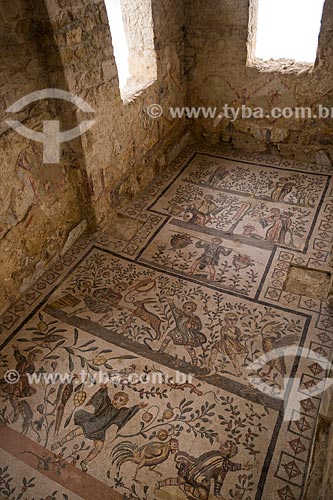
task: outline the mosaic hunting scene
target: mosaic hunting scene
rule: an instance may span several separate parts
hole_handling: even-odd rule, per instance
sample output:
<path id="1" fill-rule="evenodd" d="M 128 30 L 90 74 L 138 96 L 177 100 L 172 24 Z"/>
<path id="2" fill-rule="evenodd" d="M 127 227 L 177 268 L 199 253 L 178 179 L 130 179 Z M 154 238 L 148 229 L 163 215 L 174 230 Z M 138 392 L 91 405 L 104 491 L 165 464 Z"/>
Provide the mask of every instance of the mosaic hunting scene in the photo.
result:
<path id="1" fill-rule="evenodd" d="M 188 148 L 153 181 L 147 190 L 118 212 L 116 233 L 97 233 L 80 238 L 1 319 L 1 408 L 0 443 L 3 451 L 0 472 L 0 488 L 3 498 L 62 500 L 92 499 L 155 500 L 303 500 L 322 392 L 317 387 L 325 381 L 332 349 L 333 320 L 326 301 L 314 293 L 294 294 L 285 288 L 290 266 L 307 266 L 318 271 L 328 269 L 333 229 L 333 182 L 327 168 L 309 163 L 298 163 L 275 156 Z"/>

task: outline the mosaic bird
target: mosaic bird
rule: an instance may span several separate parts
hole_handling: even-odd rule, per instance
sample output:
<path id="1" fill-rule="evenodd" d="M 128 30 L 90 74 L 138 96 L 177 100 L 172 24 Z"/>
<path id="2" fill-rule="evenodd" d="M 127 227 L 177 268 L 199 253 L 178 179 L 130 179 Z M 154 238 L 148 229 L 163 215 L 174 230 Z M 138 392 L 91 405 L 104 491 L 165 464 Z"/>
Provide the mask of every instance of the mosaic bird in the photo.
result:
<path id="1" fill-rule="evenodd" d="M 175 454 L 179 449 L 179 441 L 173 438 L 166 442 L 150 442 L 140 447 L 129 441 L 125 441 L 118 444 L 114 449 L 112 453 L 113 459 L 111 464 L 115 463 L 118 469 L 125 463 L 129 461 L 137 464 L 135 475 L 133 479 L 136 480 L 136 477 L 139 470 L 144 467 L 149 467 L 149 470 L 156 472 L 158 475 L 162 475 L 159 472 L 154 470 L 156 466 L 162 464 L 169 458 L 170 454 Z"/>
<path id="2" fill-rule="evenodd" d="M 56 411 L 56 418 L 54 430 L 54 435 L 57 435 L 60 429 L 64 413 L 65 407 L 70 399 L 73 393 L 74 387 L 74 380 L 79 379 L 75 374 L 69 383 L 65 384 L 63 383 L 59 386 L 57 394 L 55 403 Z"/>
<path id="3" fill-rule="evenodd" d="M 276 350 L 277 352 L 278 358 L 267 361 L 269 368 L 267 373 L 263 373 L 261 374 L 268 377 L 274 368 L 284 377 L 287 372 L 283 348 L 288 347 L 298 342 L 298 336 L 294 334 L 283 335 L 283 330 L 285 329 L 285 325 L 279 322 L 273 321 L 264 326 L 261 331 L 262 337 L 262 347 L 265 354 L 269 354 Z"/>
<path id="4" fill-rule="evenodd" d="M 125 301 L 128 301 L 126 298 L 129 294 L 133 292 L 140 293 L 147 293 L 156 287 L 156 282 L 154 279 L 150 278 L 145 278 L 133 284 L 130 289 L 125 296 Z"/>

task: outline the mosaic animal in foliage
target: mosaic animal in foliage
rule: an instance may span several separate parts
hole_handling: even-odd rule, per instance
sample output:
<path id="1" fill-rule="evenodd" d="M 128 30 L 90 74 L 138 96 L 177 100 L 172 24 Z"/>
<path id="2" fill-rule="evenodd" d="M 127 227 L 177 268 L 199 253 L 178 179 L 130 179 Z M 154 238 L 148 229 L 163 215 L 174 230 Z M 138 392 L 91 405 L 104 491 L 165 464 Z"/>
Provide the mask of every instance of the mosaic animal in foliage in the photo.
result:
<path id="1" fill-rule="evenodd" d="M 162 475 L 157 471 L 155 470 L 156 466 L 165 462 L 171 454 L 175 454 L 179 449 L 179 443 L 177 439 L 172 438 L 167 442 L 161 442 L 153 441 L 139 447 L 136 444 L 129 441 L 124 441 L 118 444 L 114 449 L 112 453 L 113 458 L 112 463 L 115 463 L 119 470 L 123 464 L 127 462 L 131 462 L 138 464 L 136 470 L 134 478 L 135 480 L 139 470 L 144 467 L 149 467 L 149 470 L 153 471 L 159 475 Z"/>
<path id="2" fill-rule="evenodd" d="M 36 393 L 36 389 L 32 387 L 29 381 L 28 375 L 35 373 L 35 362 L 39 353 L 41 353 L 41 350 L 37 349 L 30 351 L 27 356 L 22 355 L 17 346 L 13 346 L 14 350 L 14 356 L 16 361 L 16 365 L 15 369 L 19 376 L 17 381 L 13 383 L 8 383 L 8 381 L 4 379 L 0 379 L 0 391 L 3 396 L 8 399 L 13 409 L 10 415 L 8 415 L 7 419 L 8 421 L 11 417 L 13 422 L 17 421 L 19 414 L 19 407 L 18 403 L 20 399 L 30 397 Z"/>

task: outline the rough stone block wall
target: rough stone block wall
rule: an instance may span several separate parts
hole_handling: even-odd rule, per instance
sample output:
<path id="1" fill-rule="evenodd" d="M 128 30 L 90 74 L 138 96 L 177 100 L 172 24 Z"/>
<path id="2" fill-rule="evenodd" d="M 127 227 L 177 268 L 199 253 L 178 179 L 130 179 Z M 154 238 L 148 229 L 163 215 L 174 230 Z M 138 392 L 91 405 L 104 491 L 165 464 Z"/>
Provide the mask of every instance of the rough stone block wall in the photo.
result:
<path id="1" fill-rule="evenodd" d="M 50 20 L 63 64 L 64 72 L 69 91 L 85 99 L 95 110 L 96 125 L 81 138 L 92 200 L 98 225 L 103 228 L 108 228 L 117 207 L 123 197 L 132 197 L 150 181 L 156 172 L 166 161 L 165 155 L 173 144 L 184 134 L 183 124 L 178 121 L 172 122 L 165 118 L 154 121 L 148 117 L 146 109 L 149 104 L 158 103 L 166 107 L 175 102 L 180 106 L 184 104 L 185 92 L 184 78 L 181 72 L 181 62 L 184 50 L 184 44 L 181 27 L 184 15 L 183 4 L 175 0 L 152 1 L 157 67 L 157 80 L 125 104 L 120 97 L 119 85 L 105 5 L 103 0 L 65 0 L 57 0 L 57 9 L 54 1 L 46 0 Z"/>
<path id="2" fill-rule="evenodd" d="M 39 9 L 38 0 L 31 2 L 27 0 L 0 0 L 1 61 L 0 84 L 1 91 L 0 106 L 0 172 L 1 176 L 0 191 L 0 311 L 4 310 L 17 296 L 32 284 L 45 267 L 60 251 L 69 231 L 84 217 L 82 206 L 88 206 L 81 201 L 84 197 L 83 176 L 77 160 L 79 155 L 74 142 L 71 148 L 63 148 L 60 165 L 44 165 L 42 145 L 28 140 L 4 125 L 2 120 L 9 117 L 5 110 L 20 98 L 34 91 L 50 87 L 54 78 L 61 86 L 61 77 L 57 63 L 57 53 L 52 44 L 48 43 L 48 50 L 41 50 L 42 32 L 40 28 L 40 16 L 43 11 Z M 29 105 L 14 116 L 27 127 L 40 131 L 43 121 L 62 116 L 61 109 L 53 102 L 45 101 Z M 49 70 L 48 54 L 53 58 L 54 64 L 53 71 Z M 70 121 L 69 116 L 64 116 L 65 120 Z"/>
<path id="3" fill-rule="evenodd" d="M 0 123 L 5 116 L 6 108 L 20 98 L 34 91 L 50 87 L 64 89 L 84 99 L 94 108 L 96 123 L 92 130 L 80 138 L 63 145 L 60 165 L 44 165 L 42 161 L 43 148 L 41 143 L 31 142 L 10 129 L 0 128 L 0 169 L 2 182 L 0 186 L 0 311 L 4 310 L 25 289 L 35 280 L 49 262 L 60 253 L 71 230 L 83 219 L 87 219 L 91 228 L 98 226 L 112 231 L 112 219 L 122 201 L 133 196 L 149 182 L 157 171 L 169 161 L 170 152 L 175 151 L 174 145 L 185 137 L 184 124 L 179 121 L 172 122 L 165 118 L 158 120 L 148 119 L 146 107 L 155 102 L 166 106 L 176 103 L 182 107 L 185 97 L 185 83 L 181 63 L 184 51 L 183 33 L 181 29 L 184 18 L 183 3 L 176 0 L 160 0 L 151 2 L 154 23 L 157 76 L 156 81 L 125 105 L 121 99 L 117 74 L 104 0 L 0 0 L 1 51 L 0 96 Z M 43 120 L 59 119 L 62 130 L 70 129 L 87 117 L 72 105 L 56 99 L 32 104 L 14 117 L 30 128 L 41 130 Z"/>
<path id="4" fill-rule="evenodd" d="M 203 2 L 199 0 L 185 0 L 187 5 L 186 65 L 188 76 L 188 106 L 209 106 L 221 108 L 225 104 L 236 107 L 244 105 L 254 108 L 261 107 L 268 113 L 273 107 L 316 107 L 320 104 L 331 108 L 333 100 L 333 0 L 326 0 L 324 10 L 323 22 L 320 36 L 317 60 L 313 68 L 300 64 L 288 62 L 284 65 L 273 63 L 256 64 L 253 59 L 253 41 L 255 37 L 257 0 L 207 0 Z M 279 152 L 285 156 L 331 164 L 333 156 L 333 120 L 269 118 L 261 120 L 255 119 L 239 119 L 234 122 L 224 119 L 215 124 L 213 119 L 197 119 L 191 121 L 191 130 L 196 137 L 207 142 L 229 142 L 236 147 L 252 151 L 266 151 Z M 302 22 L 302 13 L 296 22 Z M 281 36 L 283 36 L 283 26 L 281 26 Z"/>

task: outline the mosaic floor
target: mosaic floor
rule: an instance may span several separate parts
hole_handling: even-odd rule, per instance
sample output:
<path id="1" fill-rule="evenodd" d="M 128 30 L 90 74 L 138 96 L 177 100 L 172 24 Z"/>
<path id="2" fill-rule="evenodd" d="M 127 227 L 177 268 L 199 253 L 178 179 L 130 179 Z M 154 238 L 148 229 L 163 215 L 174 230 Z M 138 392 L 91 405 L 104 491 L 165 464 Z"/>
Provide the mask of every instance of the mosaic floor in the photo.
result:
<path id="1" fill-rule="evenodd" d="M 152 184 L 146 192 L 120 212 L 111 235 L 99 233 L 82 239 L 65 255 L 0 319 L 1 338 L 0 491 L 4 499 L 41 499 L 206 500 L 216 498 L 227 500 L 301 500 L 321 395 L 310 391 L 325 379 L 326 371 L 319 357 L 331 358 L 333 322 L 323 301 L 283 291 L 289 267 L 293 264 L 324 270 L 328 267 L 333 236 L 333 183 L 328 168 L 288 161 L 275 156 L 243 154 L 219 150 L 187 149 Z M 287 420 L 281 393 L 289 400 L 295 397 L 293 380 L 299 381 L 297 390 L 302 396 Z M 312 356 L 296 356 L 300 346 L 311 350 Z M 266 357 L 275 348 L 279 359 Z M 265 360 L 258 367 L 258 357 Z"/>

